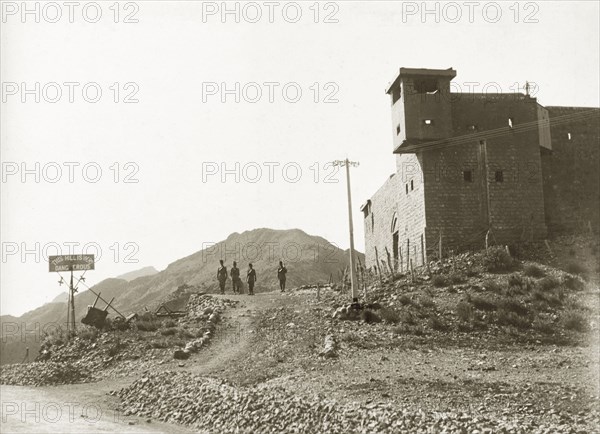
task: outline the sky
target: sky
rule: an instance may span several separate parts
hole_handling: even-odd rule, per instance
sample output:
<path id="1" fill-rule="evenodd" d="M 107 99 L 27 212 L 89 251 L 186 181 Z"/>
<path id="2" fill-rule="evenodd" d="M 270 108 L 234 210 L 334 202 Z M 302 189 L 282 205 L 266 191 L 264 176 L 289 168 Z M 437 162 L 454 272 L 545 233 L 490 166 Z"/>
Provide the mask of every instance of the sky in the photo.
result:
<path id="1" fill-rule="evenodd" d="M 85 274 L 89 287 L 101 280 L 147 266 L 163 269 L 170 263 L 226 238 L 231 233 L 264 227 L 280 229 L 297 228 L 324 238 L 345 249 L 349 246 L 345 173 L 327 164 L 346 157 L 361 164 L 351 169 L 352 199 L 356 249 L 365 248 L 361 206 L 395 170 L 389 97 L 385 93 L 386 85 L 395 78 L 400 67 L 455 68 L 454 89 L 514 92 L 528 81 L 536 84 L 533 93 L 541 104 L 599 107 L 599 2 L 478 2 L 470 9 L 466 2 L 290 2 L 228 2 L 224 11 L 222 2 L 149 1 L 145 2 L 82 2 L 72 10 L 62 2 L 28 2 L 24 16 L 21 2 L 2 2 L 0 71 L 2 84 L 0 124 L 2 176 L 0 313 L 19 315 L 55 298 L 62 291 L 57 274 L 48 272 L 48 254 L 96 254 L 96 269 Z"/>

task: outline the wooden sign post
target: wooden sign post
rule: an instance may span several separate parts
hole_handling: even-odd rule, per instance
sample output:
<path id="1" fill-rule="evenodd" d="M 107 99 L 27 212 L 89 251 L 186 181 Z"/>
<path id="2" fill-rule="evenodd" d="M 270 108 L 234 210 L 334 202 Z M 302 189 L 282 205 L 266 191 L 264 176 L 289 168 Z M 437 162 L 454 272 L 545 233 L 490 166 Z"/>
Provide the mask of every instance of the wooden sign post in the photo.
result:
<path id="1" fill-rule="evenodd" d="M 77 289 L 73 283 L 73 271 L 81 271 L 94 270 L 95 262 L 94 255 L 85 254 L 87 255 L 65 255 L 49 256 L 49 271 L 54 272 L 69 271 L 70 275 L 69 292 L 68 296 L 66 334 L 68 338 L 76 333 L 75 324 L 75 315 L 74 296 Z M 65 283 L 61 275 L 61 277 L 60 284 Z"/>

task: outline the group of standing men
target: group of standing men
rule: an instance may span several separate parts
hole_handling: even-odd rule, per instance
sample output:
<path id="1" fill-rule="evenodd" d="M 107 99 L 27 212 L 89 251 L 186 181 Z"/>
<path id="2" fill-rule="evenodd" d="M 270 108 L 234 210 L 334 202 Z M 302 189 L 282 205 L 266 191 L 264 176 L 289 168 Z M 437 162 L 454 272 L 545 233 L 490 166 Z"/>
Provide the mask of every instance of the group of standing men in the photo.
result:
<path id="1" fill-rule="evenodd" d="M 234 294 L 241 294 L 241 286 L 240 271 L 235 260 L 229 274 L 232 281 L 232 289 Z M 223 260 L 220 260 L 220 265 L 217 271 L 217 277 L 221 294 L 225 294 L 225 285 L 228 278 L 228 272 Z M 246 275 L 246 281 L 248 285 L 248 295 L 254 295 L 254 286 L 257 279 L 256 271 L 253 267 L 252 263 L 249 263 Z M 277 275 L 280 285 L 280 291 L 284 292 L 285 288 L 287 269 L 281 260 L 277 271 Z"/>

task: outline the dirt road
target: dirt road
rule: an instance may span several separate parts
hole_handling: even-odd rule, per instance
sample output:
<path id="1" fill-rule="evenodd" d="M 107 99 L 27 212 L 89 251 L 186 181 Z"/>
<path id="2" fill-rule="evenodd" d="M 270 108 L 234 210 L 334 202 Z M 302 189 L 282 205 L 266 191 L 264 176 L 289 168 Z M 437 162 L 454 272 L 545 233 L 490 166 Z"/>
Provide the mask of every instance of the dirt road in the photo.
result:
<path id="1" fill-rule="evenodd" d="M 42 387 L 0 386 L 0 395 L 2 414 L 1 433 L 95 433 L 116 432 L 123 433 L 185 433 L 196 432 L 183 427 L 126 416 L 117 410 L 118 399 L 108 393 L 133 382 L 135 377 L 106 380 L 95 383 Z M 216 374 L 228 368 L 228 361 L 241 357 L 248 349 L 253 330 L 253 316 L 262 309 L 282 303 L 286 299 L 277 293 L 265 293 L 250 297 L 246 295 L 233 295 L 217 296 L 241 301 L 237 307 L 229 310 L 225 313 L 226 319 L 220 327 L 211 345 L 198 355 L 185 362 L 184 366 L 178 366 L 175 361 L 168 366 L 201 374 Z"/>

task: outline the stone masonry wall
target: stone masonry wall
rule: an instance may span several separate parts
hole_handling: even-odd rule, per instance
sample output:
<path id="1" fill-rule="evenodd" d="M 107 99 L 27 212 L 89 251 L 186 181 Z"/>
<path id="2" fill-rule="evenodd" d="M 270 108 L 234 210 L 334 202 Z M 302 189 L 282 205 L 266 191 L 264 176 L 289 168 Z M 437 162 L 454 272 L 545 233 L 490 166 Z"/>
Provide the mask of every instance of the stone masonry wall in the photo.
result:
<path id="1" fill-rule="evenodd" d="M 421 236 L 424 236 L 425 220 L 424 193 L 423 180 L 421 176 L 421 162 L 415 154 L 404 154 L 397 156 L 397 171 L 371 198 L 371 211 L 364 219 L 365 241 L 365 259 L 367 268 L 373 267 L 376 263 L 375 247 L 377 250 L 381 266 L 381 261 L 388 262 L 386 251 L 386 246 L 393 261 L 394 256 L 393 241 L 393 232 L 398 232 L 397 270 L 402 271 L 409 269 L 411 258 L 414 267 L 422 266 Z"/>
<path id="2" fill-rule="evenodd" d="M 545 199 L 548 203 L 547 207 L 547 223 L 552 234 L 564 231 L 587 231 L 590 224 L 595 231 L 599 231 L 600 195 L 600 109 L 580 107 L 547 107 L 550 117 L 552 152 L 546 159 L 544 178 L 545 178 Z"/>
<path id="3" fill-rule="evenodd" d="M 433 248 L 442 233 L 443 247 L 459 250 L 483 245 L 488 225 L 491 229 L 489 241 L 504 244 L 546 236 L 542 175 L 537 119 L 539 106 L 534 99 L 523 96 L 508 95 L 473 95 L 455 96 L 452 109 L 453 117 L 454 144 L 425 153 L 425 191 L 427 222 L 427 244 Z M 484 170 L 487 157 L 487 185 Z M 464 171 L 471 171 L 470 176 L 465 177 Z M 512 129 L 508 124 L 509 117 L 512 121 Z M 468 138 L 472 134 L 475 140 Z"/>

